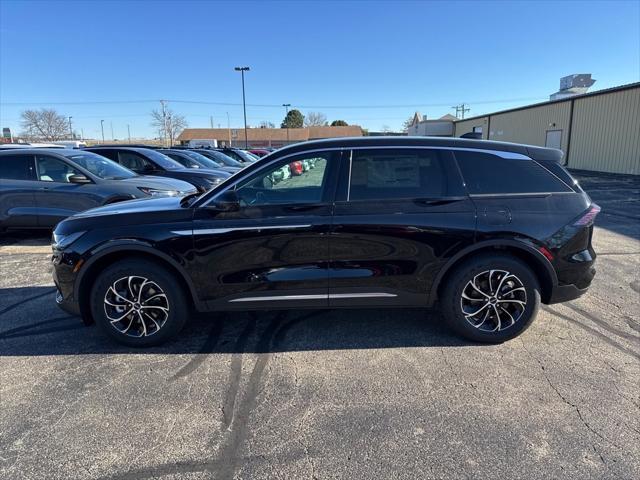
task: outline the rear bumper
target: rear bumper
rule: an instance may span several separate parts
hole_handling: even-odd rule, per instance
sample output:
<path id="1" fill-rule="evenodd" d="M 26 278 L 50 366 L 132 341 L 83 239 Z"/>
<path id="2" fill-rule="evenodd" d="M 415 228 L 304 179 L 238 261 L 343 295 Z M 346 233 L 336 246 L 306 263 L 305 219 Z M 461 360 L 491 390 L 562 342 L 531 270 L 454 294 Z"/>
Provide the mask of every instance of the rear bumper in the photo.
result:
<path id="1" fill-rule="evenodd" d="M 578 298 L 588 291 L 588 287 L 580 289 L 574 285 L 563 285 L 561 286 L 557 286 L 553 288 L 549 301 L 546 303 L 551 304 L 560 303 L 572 300 Z"/>

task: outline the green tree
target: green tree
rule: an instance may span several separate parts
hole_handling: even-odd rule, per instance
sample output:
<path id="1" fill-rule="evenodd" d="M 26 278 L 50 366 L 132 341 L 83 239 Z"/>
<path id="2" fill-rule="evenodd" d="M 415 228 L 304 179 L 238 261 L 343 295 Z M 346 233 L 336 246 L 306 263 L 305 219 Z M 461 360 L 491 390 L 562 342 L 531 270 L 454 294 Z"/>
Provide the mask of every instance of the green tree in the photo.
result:
<path id="1" fill-rule="evenodd" d="M 280 128 L 302 128 L 304 121 L 304 116 L 298 109 L 293 109 L 288 112 L 283 121 Z"/>
<path id="2" fill-rule="evenodd" d="M 331 126 L 348 126 L 348 124 L 346 121 L 342 120 L 334 120 L 331 124 Z"/>

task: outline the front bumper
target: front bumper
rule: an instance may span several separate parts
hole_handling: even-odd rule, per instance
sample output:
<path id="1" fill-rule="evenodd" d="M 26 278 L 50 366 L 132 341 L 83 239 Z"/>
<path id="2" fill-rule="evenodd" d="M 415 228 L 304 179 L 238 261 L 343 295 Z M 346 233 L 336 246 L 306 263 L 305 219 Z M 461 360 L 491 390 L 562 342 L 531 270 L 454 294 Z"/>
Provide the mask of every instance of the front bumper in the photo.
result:
<path id="1" fill-rule="evenodd" d="M 73 315 L 82 316 L 82 314 L 78 300 L 74 295 L 74 288 L 76 275 L 73 271 L 73 266 L 61 261 L 61 256 L 58 252 L 54 252 L 52 259 L 53 265 L 53 279 L 56 289 L 56 295 L 55 300 L 57 305 L 64 311 Z M 83 323 L 88 324 L 87 320 L 83 318 Z"/>

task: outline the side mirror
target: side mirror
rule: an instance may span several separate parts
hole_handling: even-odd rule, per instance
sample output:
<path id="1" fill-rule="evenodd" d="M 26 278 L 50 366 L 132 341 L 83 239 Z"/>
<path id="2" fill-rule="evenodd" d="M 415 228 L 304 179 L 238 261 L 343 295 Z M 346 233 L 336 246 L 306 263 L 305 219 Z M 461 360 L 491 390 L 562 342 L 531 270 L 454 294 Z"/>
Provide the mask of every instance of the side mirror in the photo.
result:
<path id="1" fill-rule="evenodd" d="M 227 190 L 220 194 L 213 202 L 209 204 L 206 208 L 216 211 L 221 212 L 232 212 L 240 210 L 240 200 L 235 190 Z"/>
<path id="2" fill-rule="evenodd" d="M 74 174 L 67 178 L 70 183 L 81 184 L 88 184 L 93 182 L 83 174 Z"/>

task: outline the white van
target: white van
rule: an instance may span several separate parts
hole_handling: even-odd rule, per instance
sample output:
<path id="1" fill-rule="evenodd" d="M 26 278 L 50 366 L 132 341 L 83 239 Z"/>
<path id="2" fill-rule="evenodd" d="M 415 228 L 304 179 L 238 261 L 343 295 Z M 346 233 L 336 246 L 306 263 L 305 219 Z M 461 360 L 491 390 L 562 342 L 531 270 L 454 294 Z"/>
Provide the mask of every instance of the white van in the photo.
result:
<path id="1" fill-rule="evenodd" d="M 83 141 L 55 141 L 51 143 L 53 143 L 57 145 L 60 145 L 66 148 L 70 148 L 74 149 L 83 148 L 87 146 L 87 144 Z"/>
<path id="2" fill-rule="evenodd" d="M 203 148 L 201 147 L 210 148 L 216 148 L 218 147 L 218 143 L 216 139 L 194 139 L 189 141 L 188 146 L 194 148 Z"/>

